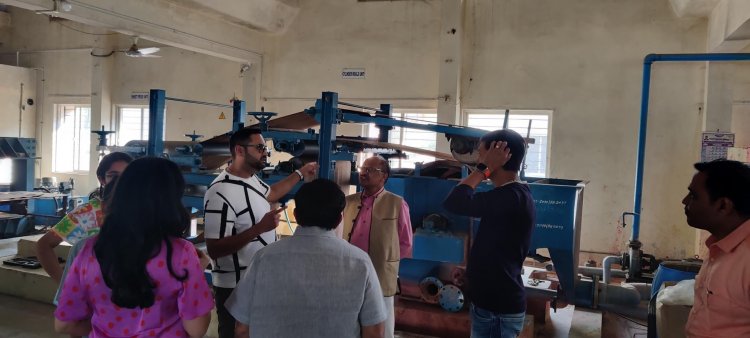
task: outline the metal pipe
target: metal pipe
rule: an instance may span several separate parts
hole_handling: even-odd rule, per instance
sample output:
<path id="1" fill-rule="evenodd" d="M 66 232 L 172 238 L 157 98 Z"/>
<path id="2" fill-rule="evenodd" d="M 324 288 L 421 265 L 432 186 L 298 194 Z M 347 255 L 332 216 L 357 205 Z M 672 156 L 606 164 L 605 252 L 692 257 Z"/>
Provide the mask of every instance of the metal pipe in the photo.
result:
<path id="1" fill-rule="evenodd" d="M 20 90 L 19 107 L 18 105 L 19 113 L 19 122 L 18 137 L 21 138 L 22 130 L 22 115 L 24 107 L 23 102 L 24 83 L 20 83 Z"/>
<path id="2" fill-rule="evenodd" d="M 166 98 L 164 90 L 159 90 L 151 89 L 149 96 L 149 137 L 146 150 L 146 156 L 161 156 L 164 149 L 164 132 L 163 128 L 165 120 L 164 118 L 165 104 Z"/>
<path id="3" fill-rule="evenodd" d="M 315 107 L 321 111 L 320 122 L 320 126 L 330 126 L 327 128 L 320 128 L 319 144 L 320 150 L 318 157 L 319 169 L 318 174 L 318 178 L 333 179 L 333 160 L 331 157 L 333 149 L 333 142 L 336 136 L 336 129 L 337 125 L 335 120 L 334 111 L 338 105 L 338 94 L 334 92 L 324 92 L 320 101 L 320 107 Z"/>
<path id="4" fill-rule="evenodd" d="M 712 61 L 750 61 L 750 53 L 686 53 L 684 54 L 649 54 L 644 58 L 644 62 L 650 62 L 648 63 L 669 61 L 676 62 Z"/>
<path id="5" fill-rule="evenodd" d="M 602 276 L 604 273 L 602 268 L 593 267 L 579 266 L 578 268 L 578 272 L 586 276 Z M 610 275 L 618 277 L 627 277 L 627 271 L 619 269 L 610 269 Z"/>
<path id="6" fill-rule="evenodd" d="M 339 101 L 338 104 L 341 105 L 357 108 L 366 109 L 364 110 L 369 110 L 377 112 L 382 112 L 382 110 L 361 105 L 350 103 Z"/>
<path id="7" fill-rule="evenodd" d="M 45 104 L 45 80 L 46 82 L 44 67 L 33 68 L 34 70 L 41 71 L 41 79 L 37 81 L 37 92 L 36 99 L 37 108 L 35 109 L 36 125 L 35 135 L 38 140 L 37 147 L 38 154 L 42 154 L 44 145 L 43 133 L 44 129 L 44 113 L 43 115 Z M 38 176 L 36 177 L 42 177 L 41 172 L 41 161 L 37 160 L 36 165 Z"/>
<path id="8" fill-rule="evenodd" d="M 214 103 L 199 101 L 184 99 L 179 98 L 165 97 L 165 100 L 188 103 L 212 106 L 224 108 L 233 108 L 233 105 Z"/>
<path id="9" fill-rule="evenodd" d="M 620 256 L 608 256 L 604 258 L 602 263 L 603 267 L 603 283 L 606 285 L 610 284 L 612 272 L 611 266 L 613 263 L 622 264 Z"/>
<path id="10" fill-rule="evenodd" d="M 649 100 L 650 86 L 651 68 L 652 62 L 648 61 L 649 55 L 644 62 L 643 75 L 642 96 L 640 122 L 638 139 L 637 160 L 635 178 L 636 182 L 633 215 L 634 219 L 631 232 L 631 241 L 637 239 L 639 235 L 640 218 L 642 190 L 643 172 L 645 153 L 646 130 L 647 126 L 648 114 L 647 115 Z"/>
<path id="11" fill-rule="evenodd" d="M 651 72 L 651 67 L 654 62 L 684 62 L 707 61 L 750 61 L 750 53 L 705 53 L 703 54 L 649 54 L 644 59 L 643 75 L 642 96 L 637 156 L 635 180 L 634 213 L 634 220 L 632 228 L 630 240 L 637 241 L 639 237 L 640 223 L 640 217 L 642 198 L 643 174 L 648 113 Z"/>
<path id="12" fill-rule="evenodd" d="M 90 52 L 93 47 L 85 47 L 83 48 L 67 48 L 57 49 L 35 50 L 18 50 L 15 52 L 0 52 L 0 55 L 15 54 L 24 54 L 43 53 L 66 52 L 83 51 Z"/>
<path id="13" fill-rule="evenodd" d="M 370 101 L 434 101 L 440 99 L 437 97 L 346 97 L 345 100 Z M 261 99 L 264 101 L 276 101 L 280 100 L 289 101 L 314 101 L 320 97 L 262 97 Z M 421 109 L 428 109 L 431 107 L 414 107 Z"/>
<path id="14" fill-rule="evenodd" d="M 641 300 L 641 294 L 637 288 L 624 286 L 603 284 L 601 297 L 598 305 L 603 308 L 608 305 L 613 306 L 624 306 L 630 308 L 637 308 Z"/>
<path id="15" fill-rule="evenodd" d="M 580 253 L 588 253 L 597 254 L 608 255 L 613 256 L 611 255 L 616 255 L 619 253 L 613 252 L 596 251 L 590 250 L 579 250 Z"/>

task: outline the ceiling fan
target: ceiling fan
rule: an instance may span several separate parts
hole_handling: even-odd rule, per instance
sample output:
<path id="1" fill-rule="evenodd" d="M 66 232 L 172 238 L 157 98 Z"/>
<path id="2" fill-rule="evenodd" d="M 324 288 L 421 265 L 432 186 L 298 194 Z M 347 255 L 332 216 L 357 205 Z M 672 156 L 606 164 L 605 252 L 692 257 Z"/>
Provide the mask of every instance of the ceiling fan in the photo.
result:
<path id="1" fill-rule="evenodd" d="M 157 47 L 139 48 L 137 45 L 138 37 L 134 35 L 133 39 L 133 43 L 128 49 L 122 50 L 113 50 L 106 54 L 95 54 L 93 50 L 90 53 L 91 56 L 98 57 L 108 57 L 113 55 L 114 53 L 119 52 L 123 53 L 129 57 L 137 57 L 158 58 L 162 56 L 158 55 L 154 55 L 161 49 Z"/>
<path id="2" fill-rule="evenodd" d="M 146 57 L 155 58 L 162 57 L 159 55 L 154 55 L 161 49 L 157 47 L 139 48 L 137 45 L 138 37 L 133 37 L 133 44 L 126 50 L 121 50 L 118 52 L 123 52 L 126 56 L 133 57 Z"/>

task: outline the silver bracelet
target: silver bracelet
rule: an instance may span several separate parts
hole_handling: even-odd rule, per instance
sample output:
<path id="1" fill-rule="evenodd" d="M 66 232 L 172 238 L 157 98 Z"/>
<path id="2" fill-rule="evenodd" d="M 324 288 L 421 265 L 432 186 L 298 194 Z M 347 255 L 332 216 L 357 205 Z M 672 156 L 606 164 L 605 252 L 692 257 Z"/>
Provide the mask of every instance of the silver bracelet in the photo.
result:
<path id="1" fill-rule="evenodd" d="M 301 181 L 304 181 L 304 176 L 301 172 L 300 170 L 295 170 L 295 173 L 299 175 Z"/>

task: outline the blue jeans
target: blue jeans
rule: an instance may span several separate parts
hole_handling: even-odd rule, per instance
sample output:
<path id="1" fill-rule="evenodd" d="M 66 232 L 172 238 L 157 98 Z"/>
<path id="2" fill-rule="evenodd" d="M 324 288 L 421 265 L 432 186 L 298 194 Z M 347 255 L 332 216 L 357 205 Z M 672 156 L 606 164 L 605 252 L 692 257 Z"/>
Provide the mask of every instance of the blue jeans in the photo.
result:
<path id="1" fill-rule="evenodd" d="M 471 316 L 471 338 L 516 338 L 522 330 L 524 324 L 525 312 L 514 314 L 501 314 L 482 309 L 471 304 L 470 310 Z"/>

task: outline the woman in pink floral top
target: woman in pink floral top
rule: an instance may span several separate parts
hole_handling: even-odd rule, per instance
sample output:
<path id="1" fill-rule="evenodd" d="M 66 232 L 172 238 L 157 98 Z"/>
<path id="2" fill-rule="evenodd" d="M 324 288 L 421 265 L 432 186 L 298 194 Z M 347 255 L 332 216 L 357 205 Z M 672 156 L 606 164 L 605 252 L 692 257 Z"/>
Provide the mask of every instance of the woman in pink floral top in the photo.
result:
<path id="1" fill-rule="evenodd" d="M 119 179 L 100 233 L 89 240 L 74 261 L 63 285 L 55 315 L 55 325 L 57 332 L 94 337 L 201 337 L 206 333 L 214 303 L 195 249 L 191 243 L 180 238 L 189 224 L 189 216 L 181 203 L 184 181 L 177 166 L 173 162 L 159 158 L 142 158 L 131 163 Z"/>

